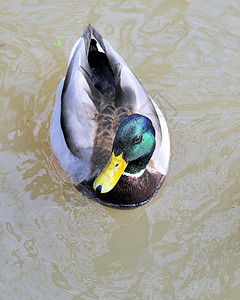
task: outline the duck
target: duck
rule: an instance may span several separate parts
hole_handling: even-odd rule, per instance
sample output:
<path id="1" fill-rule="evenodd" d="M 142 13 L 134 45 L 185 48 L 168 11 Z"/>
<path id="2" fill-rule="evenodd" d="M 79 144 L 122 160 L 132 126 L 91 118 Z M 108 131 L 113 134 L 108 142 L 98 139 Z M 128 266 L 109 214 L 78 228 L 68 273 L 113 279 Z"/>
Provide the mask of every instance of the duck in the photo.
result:
<path id="1" fill-rule="evenodd" d="M 89 198 L 101 204 L 116 208 L 135 208 L 148 202 L 158 191 L 165 179 L 168 171 L 170 155 L 170 138 L 166 120 L 160 109 L 146 91 L 127 64 L 108 42 L 92 25 L 88 24 L 84 31 L 83 36 L 76 41 L 70 53 L 66 75 L 61 81 L 57 90 L 56 99 L 50 126 L 50 141 L 53 152 L 62 167 L 70 177 L 77 190 Z"/>

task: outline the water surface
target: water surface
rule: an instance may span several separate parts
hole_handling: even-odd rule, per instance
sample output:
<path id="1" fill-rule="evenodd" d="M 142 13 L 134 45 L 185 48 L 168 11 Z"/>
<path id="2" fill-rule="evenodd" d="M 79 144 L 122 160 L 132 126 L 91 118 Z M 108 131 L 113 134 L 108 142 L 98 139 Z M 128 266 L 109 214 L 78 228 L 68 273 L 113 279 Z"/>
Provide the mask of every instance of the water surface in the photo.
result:
<path id="1" fill-rule="evenodd" d="M 238 299 L 240 290 L 240 177 L 240 141 L 239 137 L 240 95 L 239 81 L 240 73 L 240 5 L 235 1 L 145 1 L 35 1 L 1 1 L 0 8 L 0 167 L 0 294 L 2 299 L 94 299 L 98 298 L 121 299 Z M 89 22 L 104 36 L 127 62 L 138 78 L 166 115 L 171 136 L 171 162 L 168 176 L 159 193 L 145 206 L 129 211 L 114 210 L 95 203 L 78 193 L 55 159 L 50 146 L 49 129 L 57 87 L 67 68 L 67 60 L 72 46 Z M 53 45 L 57 41 L 62 41 L 62 46 Z"/>

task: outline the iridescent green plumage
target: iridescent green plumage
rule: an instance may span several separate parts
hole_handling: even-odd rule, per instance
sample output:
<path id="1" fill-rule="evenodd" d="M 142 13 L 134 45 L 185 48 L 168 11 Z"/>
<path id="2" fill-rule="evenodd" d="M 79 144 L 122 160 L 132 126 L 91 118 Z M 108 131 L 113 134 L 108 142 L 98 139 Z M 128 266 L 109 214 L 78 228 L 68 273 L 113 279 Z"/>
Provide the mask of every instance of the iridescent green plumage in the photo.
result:
<path id="1" fill-rule="evenodd" d="M 113 143 L 113 150 L 116 155 L 123 153 L 123 158 L 128 164 L 126 172 L 133 174 L 137 173 L 146 168 L 155 148 L 155 130 L 150 119 L 144 116 L 137 114 L 133 114 L 123 120 L 118 129 Z"/>

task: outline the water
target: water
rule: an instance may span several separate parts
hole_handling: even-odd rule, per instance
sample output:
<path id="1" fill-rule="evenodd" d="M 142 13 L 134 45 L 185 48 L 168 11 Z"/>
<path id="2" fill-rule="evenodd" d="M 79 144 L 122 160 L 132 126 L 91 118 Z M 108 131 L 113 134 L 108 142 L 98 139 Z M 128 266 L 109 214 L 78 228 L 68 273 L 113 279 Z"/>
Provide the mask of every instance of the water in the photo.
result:
<path id="1" fill-rule="evenodd" d="M 98 298 L 127 299 L 239 299 L 240 285 L 240 191 L 239 176 L 240 172 L 239 143 L 240 90 L 239 86 L 240 68 L 240 5 L 235 1 L 146 1 L 43 1 L 13 1 L 1 1 L 0 8 L 0 129 L 0 259 L 1 263 L 0 280 L 0 294 L 2 299 L 94 299 Z M 166 115 L 171 136 L 171 162 L 168 177 L 158 194 L 145 206 L 129 211 L 114 210 L 95 203 L 78 193 L 55 159 L 50 147 L 49 128 L 57 87 L 67 68 L 67 60 L 72 46 L 89 22 L 107 39 L 126 61 L 147 90 L 155 99 Z M 62 46 L 53 45 L 57 41 L 62 41 Z"/>

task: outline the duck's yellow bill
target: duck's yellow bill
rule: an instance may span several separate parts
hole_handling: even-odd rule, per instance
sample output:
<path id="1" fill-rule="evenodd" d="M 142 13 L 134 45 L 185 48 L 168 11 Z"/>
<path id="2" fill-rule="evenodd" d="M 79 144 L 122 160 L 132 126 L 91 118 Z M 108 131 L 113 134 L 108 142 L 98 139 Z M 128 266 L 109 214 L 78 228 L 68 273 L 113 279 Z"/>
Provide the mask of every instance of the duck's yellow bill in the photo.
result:
<path id="1" fill-rule="evenodd" d="M 123 158 L 122 157 L 122 152 L 119 156 L 115 156 L 114 152 L 113 151 L 110 159 L 106 166 L 100 174 L 95 180 L 93 184 L 93 188 L 97 191 L 102 193 L 106 193 L 113 189 L 114 187 L 117 183 L 127 166 L 127 164 Z"/>

